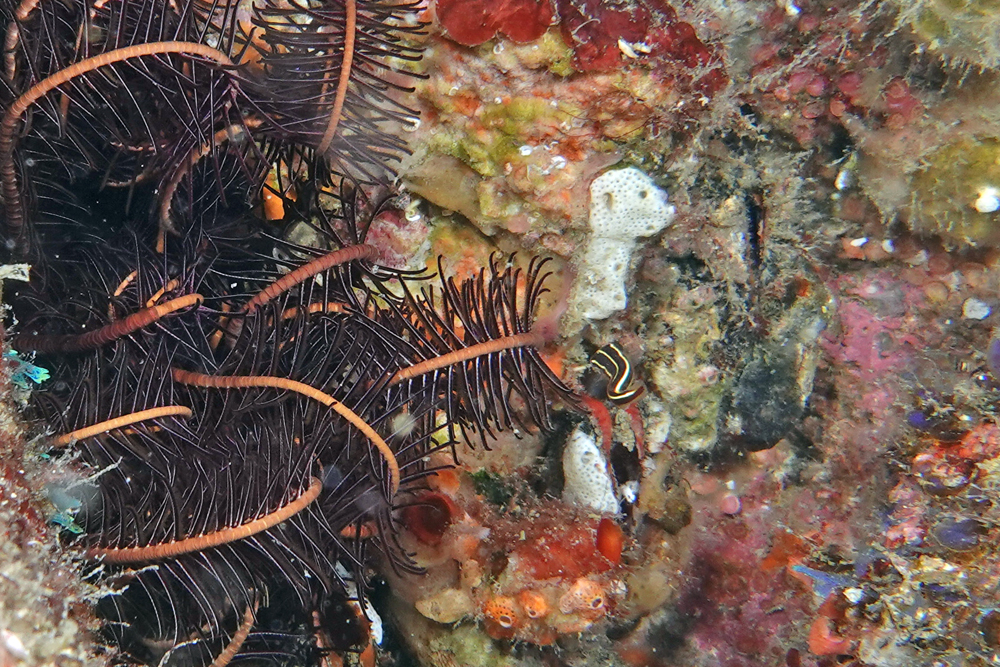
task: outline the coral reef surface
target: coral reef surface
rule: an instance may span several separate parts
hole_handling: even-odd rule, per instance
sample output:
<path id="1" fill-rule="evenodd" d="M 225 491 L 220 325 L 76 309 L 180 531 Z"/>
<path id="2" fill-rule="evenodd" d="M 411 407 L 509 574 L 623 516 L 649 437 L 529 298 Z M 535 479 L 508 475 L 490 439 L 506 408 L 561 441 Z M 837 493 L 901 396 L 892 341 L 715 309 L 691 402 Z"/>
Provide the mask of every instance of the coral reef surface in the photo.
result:
<path id="1" fill-rule="evenodd" d="M 482 362 L 467 371 L 498 378 L 480 405 L 457 379 L 421 417 L 420 431 L 399 414 L 390 423 L 403 439 L 423 432 L 404 496 L 374 522 L 354 522 L 350 538 L 389 546 L 354 565 L 348 598 L 367 622 L 370 645 L 340 657 L 313 639 L 311 659 L 391 666 L 864 667 L 986 666 L 1000 662 L 1000 122 L 1000 5 L 989 1 L 721 0 L 432 0 L 397 6 L 407 45 L 390 78 L 417 75 L 386 97 L 407 110 L 378 116 L 394 150 L 406 139 L 393 199 L 371 215 L 366 240 L 393 271 L 440 271 L 460 303 L 481 303 L 475 276 L 500 273 L 531 294 L 533 314 L 495 293 L 488 326 L 473 306 L 460 322 L 427 296 L 405 330 L 375 336 L 446 353 L 451 340 L 480 330 L 495 343 L 504 317 L 530 323 L 533 370 L 568 386 L 561 405 L 543 399 L 548 424 L 519 375 Z M 94 662 L 100 650 L 74 637 L 93 626 L 71 558 L 52 548 L 53 522 L 73 523 L 71 513 L 40 501 L 46 462 L 22 474 L 23 440 L 4 438 L 3 500 L 32 498 L 5 530 L 19 539 L 0 547 L 4 561 L 39 572 L 24 550 L 53 565 L 34 631 L 8 615 L 28 588 L 0 589 L 0 664 Z M 272 168 L 268 188 L 290 212 L 309 194 L 294 158 Z M 544 294 L 530 276 L 495 265 L 497 254 L 547 258 Z M 309 218 L 282 236 L 291 270 L 321 221 Z M 388 286 L 370 301 L 372 312 L 397 302 Z M 457 428 L 470 414 L 502 429 Z M 262 659 L 249 649 L 230 657 L 236 662 Z M 349 83 L 362 99 L 367 80 Z M 367 128 L 361 111 L 350 127 Z"/>

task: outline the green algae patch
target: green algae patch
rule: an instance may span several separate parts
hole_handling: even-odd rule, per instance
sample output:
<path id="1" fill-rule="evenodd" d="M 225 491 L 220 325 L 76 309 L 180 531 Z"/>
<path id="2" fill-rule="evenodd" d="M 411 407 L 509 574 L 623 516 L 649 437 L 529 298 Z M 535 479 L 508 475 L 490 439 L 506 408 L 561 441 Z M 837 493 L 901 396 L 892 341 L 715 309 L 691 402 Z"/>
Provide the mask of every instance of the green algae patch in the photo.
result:
<path id="1" fill-rule="evenodd" d="M 483 470 L 471 474 L 471 476 L 476 493 L 484 497 L 486 501 L 502 510 L 504 510 L 514 495 L 514 489 L 503 480 L 499 475 Z"/>
<path id="2" fill-rule="evenodd" d="M 950 60 L 979 67 L 993 68 L 1000 65 L 1000 0 L 923 0 L 919 2 L 904 4 L 904 15 L 911 16 L 910 23 L 915 34 L 927 43 L 930 50 L 939 52 Z"/>
<path id="3" fill-rule="evenodd" d="M 474 626 L 468 625 L 459 625 L 447 633 L 442 633 L 431 640 L 430 646 L 431 652 L 441 658 L 443 653 L 454 660 L 449 663 L 442 661 L 435 664 L 447 664 L 462 665 L 468 667 L 513 667 L 515 661 L 503 653 L 496 645 L 491 638 Z"/>
<path id="4" fill-rule="evenodd" d="M 456 157 L 483 177 L 490 178 L 502 175 L 510 169 L 506 166 L 521 159 L 521 147 L 530 143 L 542 127 L 553 127 L 572 115 L 573 109 L 562 104 L 554 105 L 549 99 L 538 97 L 515 97 L 501 102 L 484 105 L 476 123 L 471 124 L 464 132 L 444 129 L 430 136 L 427 145 L 430 151 Z"/>
<path id="5" fill-rule="evenodd" d="M 486 60 L 491 61 L 499 67 L 507 71 L 522 67 L 532 70 L 546 69 L 556 76 L 565 77 L 577 72 L 571 64 L 575 53 L 564 41 L 558 31 L 550 30 L 539 39 L 527 44 L 518 44 L 507 42 L 492 44 L 488 43 L 479 49 L 480 55 Z"/>
<path id="6" fill-rule="evenodd" d="M 437 153 L 453 157 L 464 163 L 480 175 L 486 177 L 497 177 L 501 172 L 495 157 L 495 147 L 491 141 L 486 141 L 458 132 L 444 130 L 431 135 L 427 144 L 428 150 L 432 153 Z"/>
<path id="7" fill-rule="evenodd" d="M 1000 212 L 979 212 L 975 207 L 975 202 L 987 188 L 1000 189 L 1000 138 L 964 136 L 932 152 L 925 158 L 923 167 L 914 174 L 911 191 L 913 216 L 911 222 L 914 231 L 930 234 L 938 234 L 947 240 L 960 244 L 981 245 L 994 245 L 1000 242 Z"/>
<path id="8" fill-rule="evenodd" d="M 553 108 L 547 99 L 536 97 L 515 97 L 506 102 L 486 105 L 482 117 L 482 122 L 486 127 L 495 128 L 506 134 L 514 136 L 522 134 L 526 124 L 535 122 L 552 113 Z"/>

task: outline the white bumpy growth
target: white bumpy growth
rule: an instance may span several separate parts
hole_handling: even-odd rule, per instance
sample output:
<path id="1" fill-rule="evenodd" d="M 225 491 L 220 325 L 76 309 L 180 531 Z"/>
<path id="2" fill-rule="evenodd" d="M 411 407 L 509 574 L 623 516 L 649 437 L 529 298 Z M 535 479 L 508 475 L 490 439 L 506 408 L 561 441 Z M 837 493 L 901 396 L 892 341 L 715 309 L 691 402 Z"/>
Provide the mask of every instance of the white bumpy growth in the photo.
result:
<path id="1" fill-rule="evenodd" d="M 649 177 L 637 169 L 631 167 L 607 172 L 593 181 L 590 188 L 590 225 L 592 233 L 579 266 L 579 273 L 574 285 L 571 301 L 578 315 L 586 319 L 597 320 L 604 319 L 625 308 L 627 303 L 626 286 L 631 259 L 639 238 L 650 236 L 659 232 L 673 219 L 675 208 L 669 204 L 666 192 L 658 188 Z"/>
<path id="2" fill-rule="evenodd" d="M 565 446 L 562 462 L 565 482 L 563 493 L 563 500 L 568 503 L 582 506 L 598 512 L 616 514 L 620 511 L 607 461 L 594 438 L 578 426 L 571 434 Z"/>

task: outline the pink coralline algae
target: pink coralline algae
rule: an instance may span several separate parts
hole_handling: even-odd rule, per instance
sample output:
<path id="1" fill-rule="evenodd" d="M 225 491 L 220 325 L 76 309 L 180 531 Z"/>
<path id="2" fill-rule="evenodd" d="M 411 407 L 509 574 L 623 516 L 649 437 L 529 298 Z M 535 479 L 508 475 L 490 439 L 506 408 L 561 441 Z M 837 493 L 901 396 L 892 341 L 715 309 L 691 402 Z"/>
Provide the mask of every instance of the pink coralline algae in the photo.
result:
<path id="1" fill-rule="evenodd" d="M 923 540 L 926 532 L 922 524 L 924 517 L 924 510 L 919 488 L 912 479 L 902 479 L 889 493 L 888 498 L 889 502 L 893 503 L 895 508 L 890 518 L 891 525 L 887 529 L 884 536 L 884 545 L 889 548 L 897 548 L 903 545 L 919 545 Z"/>
<path id="2" fill-rule="evenodd" d="M 837 306 L 841 330 L 839 336 L 828 335 L 824 346 L 828 354 L 838 361 L 853 364 L 861 378 L 877 379 L 891 373 L 898 374 L 912 362 L 913 352 L 924 348 L 924 343 L 917 337 L 913 326 L 912 315 L 918 299 L 917 292 L 886 274 L 876 274 L 861 282 L 845 279 L 841 288 L 848 296 Z"/>
<path id="3" fill-rule="evenodd" d="M 845 301 L 840 309 L 841 321 L 844 326 L 844 332 L 836 347 L 832 344 L 827 346 L 829 352 L 837 356 L 839 360 L 856 363 L 863 370 L 878 375 L 897 367 L 908 356 L 901 346 L 908 344 L 919 349 L 914 337 L 899 334 L 903 324 L 900 318 L 890 317 L 880 318 L 857 302 Z"/>
<path id="4" fill-rule="evenodd" d="M 367 242 L 379 249 L 380 259 L 385 265 L 400 269 L 411 268 L 411 262 L 423 260 L 423 255 L 419 250 L 430 232 L 426 222 L 418 216 L 409 219 L 400 211 L 390 209 L 380 212 L 374 219 L 368 231 Z"/>

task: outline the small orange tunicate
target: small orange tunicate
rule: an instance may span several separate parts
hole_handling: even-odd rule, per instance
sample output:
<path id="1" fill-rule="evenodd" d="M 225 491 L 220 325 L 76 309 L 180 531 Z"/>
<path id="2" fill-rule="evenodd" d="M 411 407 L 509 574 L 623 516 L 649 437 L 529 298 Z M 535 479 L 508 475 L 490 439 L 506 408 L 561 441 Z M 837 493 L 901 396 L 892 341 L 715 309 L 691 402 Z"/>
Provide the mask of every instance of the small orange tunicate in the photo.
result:
<path id="1" fill-rule="evenodd" d="M 598 551 L 609 561 L 616 565 L 620 563 L 624 542 L 624 533 L 618 524 L 612 519 L 606 517 L 601 519 L 597 529 L 596 540 L 596 546 Z"/>
<path id="2" fill-rule="evenodd" d="M 270 221 L 282 220 L 285 215 L 283 198 L 269 187 L 265 185 L 262 189 L 261 196 L 265 220 Z"/>
<path id="3" fill-rule="evenodd" d="M 504 629 L 511 629 L 520 625 L 518 616 L 516 603 L 513 598 L 505 596 L 498 596 L 490 599 L 486 602 L 483 608 L 483 612 L 485 617 L 499 626 Z"/>
<path id="4" fill-rule="evenodd" d="M 523 590 L 518 596 L 518 600 L 525 613 L 528 618 L 535 619 L 544 617 L 549 612 L 549 606 L 545 596 L 536 591 L 528 590 Z"/>
<path id="5" fill-rule="evenodd" d="M 583 613 L 588 615 L 602 614 L 605 606 L 605 594 L 604 587 L 597 582 L 586 578 L 580 578 L 574 582 L 568 591 L 559 600 L 559 610 L 565 614 Z"/>
<path id="6" fill-rule="evenodd" d="M 454 501 L 445 494 L 434 492 L 429 492 L 421 496 L 416 503 L 405 508 L 402 512 L 402 521 L 405 526 L 420 542 L 430 545 L 436 545 L 440 543 L 445 532 L 459 514 L 460 510 Z"/>
<path id="7" fill-rule="evenodd" d="M 270 222 L 282 220 L 285 216 L 284 200 L 296 201 L 297 195 L 294 186 L 282 188 L 276 169 L 272 169 L 261 189 L 261 202 L 264 219 Z"/>
<path id="8" fill-rule="evenodd" d="M 722 497 L 719 503 L 719 507 L 722 513 L 728 515 L 734 515 L 739 514 L 742 508 L 742 504 L 739 496 L 732 493 L 728 493 Z"/>

